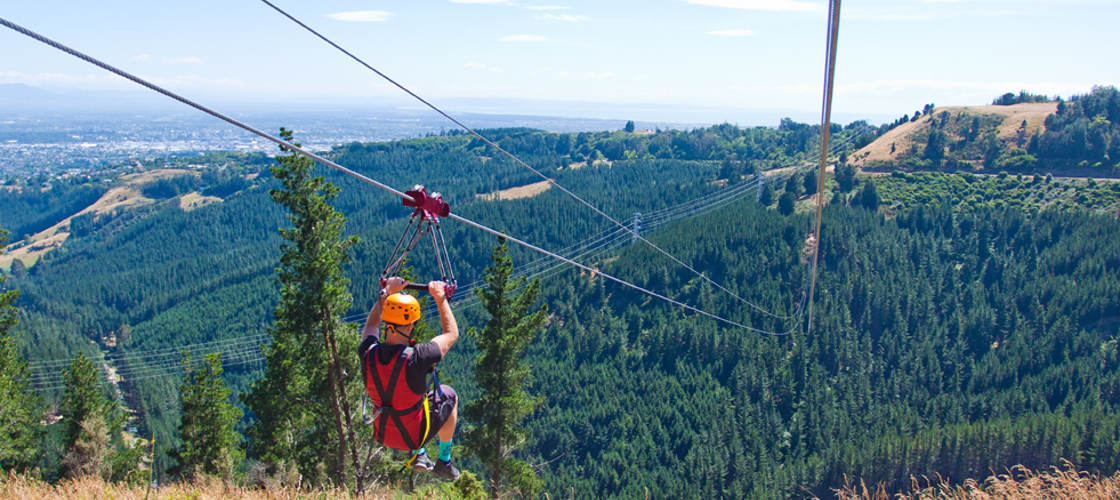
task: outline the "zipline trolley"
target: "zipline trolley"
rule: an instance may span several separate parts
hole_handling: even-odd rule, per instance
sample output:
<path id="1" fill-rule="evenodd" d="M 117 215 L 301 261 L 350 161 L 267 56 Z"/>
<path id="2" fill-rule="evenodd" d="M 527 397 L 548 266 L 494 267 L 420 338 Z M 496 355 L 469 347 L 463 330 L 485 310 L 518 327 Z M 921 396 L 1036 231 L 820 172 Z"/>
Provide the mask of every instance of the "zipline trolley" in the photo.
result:
<path id="1" fill-rule="evenodd" d="M 448 217 L 451 209 L 440 193 L 428 193 L 423 185 L 415 185 L 413 189 L 405 192 L 412 199 L 402 198 L 402 205 L 414 208 L 404 232 L 398 241 L 380 277 L 380 283 L 383 288 L 389 277 L 395 275 L 411 251 L 425 234 L 430 234 L 436 259 L 441 276 L 441 280 L 446 283 L 445 290 L 448 299 L 452 296 L 457 286 L 439 221 L 439 217 Z M 409 283 L 406 288 L 425 291 L 428 289 L 427 284 Z"/>

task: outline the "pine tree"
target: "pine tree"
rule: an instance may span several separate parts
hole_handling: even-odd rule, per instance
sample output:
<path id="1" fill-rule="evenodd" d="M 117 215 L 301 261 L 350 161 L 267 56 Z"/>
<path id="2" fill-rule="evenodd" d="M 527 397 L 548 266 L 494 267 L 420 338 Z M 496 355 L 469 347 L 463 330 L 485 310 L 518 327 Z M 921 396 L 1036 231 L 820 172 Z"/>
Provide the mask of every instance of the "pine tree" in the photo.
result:
<path id="1" fill-rule="evenodd" d="M 774 200 L 774 190 L 770 184 L 767 184 L 763 186 L 759 199 L 760 204 L 764 206 L 768 206 L 772 204 Z"/>
<path id="2" fill-rule="evenodd" d="M 83 353 L 79 353 L 63 376 L 65 389 L 61 411 L 64 424 L 63 447 L 67 452 L 62 461 L 62 474 L 69 477 L 95 475 L 106 480 L 118 481 L 135 478 L 144 449 L 139 443 L 128 446 L 121 435 L 127 417 L 118 404 L 106 396 L 101 387 L 96 367 Z"/>
<path id="3" fill-rule="evenodd" d="M 530 381 L 530 370 L 522 361 L 522 353 L 546 319 L 546 305 L 530 313 L 540 291 L 540 279 L 525 285 L 525 278 L 511 279 L 513 267 L 506 242 L 502 241 L 491 253 L 492 265 L 486 269 L 484 279 L 488 288 L 476 292 L 490 316 L 484 329 L 471 328 L 467 331 L 477 343 L 481 352 L 475 363 L 475 380 L 483 394 L 465 407 L 464 416 L 479 426 L 466 433 L 465 444 L 487 466 L 492 498 L 497 498 L 504 492 L 513 490 L 529 498 L 541 489 L 541 481 L 527 463 L 510 457 L 512 451 L 525 443 L 527 433 L 521 426 L 522 421 L 542 400 L 528 394 L 526 387 Z"/>
<path id="4" fill-rule="evenodd" d="M 803 188 L 805 193 L 811 195 L 816 194 L 818 187 L 817 171 L 808 171 L 804 177 L 802 182 Z"/>
<path id="5" fill-rule="evenodd" d="M 92 474 L 103 478 L 108 476 L 110 464 L 108 454 L 111 435 L 109 421 L 111 404 L 101 390 L 96 369 L 92 361 L 86 357 L 84 353 L 79 353 L 63 376 L 65 389 L 61 411 L 64 424 L 63 447 L 68 451 L 63 460 L 63 475 L 70 477 L 78 477 Z"/>
<path id="6" fill-rule="evenodd" d="M 792 215 L 795 210 L 795 197 L 788 190 L 779 197 L 778 206 L 778 211 L 783 215 Z"/>
<path id="7" fill-rule="evenodd" d="M 63 440 L 64 447 L 68 448 L 74 444 L 81 432 L 82 422 L 91 417 L 104 414 L 106 409 L 105 399 L 98 382 L 98 376 L 92 361 L 87 358 L 84 353 L 80 353 L 71 363 L 69 369 L 64 372 L 64 383 L 65 391 L 61 411 L 62 419 L 65 425 Z"/>
<path id="8" fill-rule="evenodd" d="M 339 352 L 354 352 L 339 342 L 356 335 L 342 335 L 350 330 L 340 319 L 350 305 L 349 282 L 342 272 L 342 265 L 348 261 L 347 251 L 357 241 L 355 237 L 341 238 L 345 217 L 328 203 L 340 190 L 322 177 L 311 176 L 312 161 L 282 147 L 290 154 L 276 158 L 280 164 L 270 170 L 284 187 L 271 191 L 272 199 L 289 210 L 288 219 L 295 227 L 280 230 L 284 240 L 277 281 L 281 290 L 281 301 L 274 314 L 275 322 L 270 330 L 273 340 L 266 352 L 267 365 L 264 377 L 256 382 L 245 400 L 257 419 L 249 431 L 255 454 L 271 465 L 295 464 L 304 476 L 314 482 L 328 480 L 320 474 L 323 465 L 330 480 L 340 486 L 348 483 L 347 454 L 354 468 L 358 492 L 364 488 L 364 472 L 359 456 L 351 409 L 343 373 L 360 373 L 354 356 L 340 357 Z M 292 132 L 281 128 L 281 136 L 291 142 Z"/>
<path id="9" fill-rule="evenodd" d="M 869 180 L 864 183 L 860 198 L 862 206 L 872 211 L 877 210 L 881 201 L 876 188 L 875 183 Z"/>
<path id="10" fill-rule="evenodd" d="M 205 356 L 204 361 L 200 367 L 193 367 L 189 356 L 185 357 L 183 363 L 186 373 L 180 392 L 182 411 L 179 434 L 183 446 L 177 451 L 180 473 L 187 477 L 194 477 L 200 474 L 208 474 L 230 479 L 234 470 L 244 458 L 244 451 L 240 448 L 241 437 L 234 428 L 242 416 L 241 410 L 229 403 L 230 390 L 226 388 L 221 376 L 223 371 L 219 353 L 212 353 Z"/>
<path id="11" fill-rule="evenodd" d="M 842 164 L 835 169 L 835 178 L 837 182 L 839 190 L 842 192 L 849 192 L 855 187 L 855 177 L 856 169 L 852 165 Z"/>
<path id="12" fill-rule="evenodd" d="M 19 293 L 15 290 L 3 291 L 0 287 L 0 471 L 25 470 L 37 464 L 40 453 L 41 428 L 39 424 L 40 404 L 39 398 L 29 389 L 27 364 L 19 350 L 15 333 L 11 331 L 18 321 L 16 308 L 12 305 Z M 6 232 L 0 230 L 0 252 L 3 252 Z M 6 276 L 0 274 L 0 286 L 6 281 Z"/>

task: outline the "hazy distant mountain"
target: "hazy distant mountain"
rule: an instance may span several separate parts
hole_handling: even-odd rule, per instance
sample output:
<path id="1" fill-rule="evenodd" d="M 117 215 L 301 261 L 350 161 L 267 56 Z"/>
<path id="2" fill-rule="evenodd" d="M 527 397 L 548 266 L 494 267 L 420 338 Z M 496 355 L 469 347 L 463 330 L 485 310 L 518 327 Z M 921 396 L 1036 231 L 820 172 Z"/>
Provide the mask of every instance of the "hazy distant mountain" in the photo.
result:
<path id="1" fill-rule="evenodd" d="M 728 122 L 744 126 L 775 126 L 785 116 L 798 121 L 812 123 L 819 118 L 819 110 L 750 108 L 748 102 L 738 106 L 700 106 L 677 104 L 620 102 L 564 101 L 556 100 L 459 97 L 455 98 L 433 98 L 429 100 L 454 116 L 470 114 L 528 117 L 556 117 L 566 119 L 621 121 L 619 127 L 628 120 L 648 123 L 653 128 L 680 128 Z M 55 90 L 21 84 L 0 84 L 0 106 L 12 111 L 55 111 L 88 112 L 115 111 L 127 113 L 140 112 L 195 112 L 184 105 L 154 93 L 140 89 L 125 91 L 81 90 Z M 225 97 L 186 96 L 219 110 L 232 113 L 292 112 L 330 113 L 394 109 L 404 112 L 434 113 L 422 104 L 404 96 L 373 98 L 340 98 L 320 100 L 294 99 L 275 102 Z M 894 116 L 842 113 L 833 115 L 833 122 L 844 123 L 863 119 L 873 122 L 887 121 Z M 451 129 L 455 125 L 447 122 Z"/>
<path id="2" fill-rule="evenodd" d="M 130 91 L 101 91 L 55 90 L 21 84 L 0 84 L 0 105 L 8 110 L 25 112 L 40 111 L 117 111 L 125 112 L 154 111 L 165 112 L 182 107 L 182 105 L 156 94 Z"/>

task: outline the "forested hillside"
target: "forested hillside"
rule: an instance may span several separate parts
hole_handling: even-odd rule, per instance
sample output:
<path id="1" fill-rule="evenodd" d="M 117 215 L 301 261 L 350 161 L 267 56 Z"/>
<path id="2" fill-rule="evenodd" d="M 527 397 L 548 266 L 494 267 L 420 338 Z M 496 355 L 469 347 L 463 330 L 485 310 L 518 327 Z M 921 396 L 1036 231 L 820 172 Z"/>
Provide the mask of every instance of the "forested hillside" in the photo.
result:
<path id="1" fill-rule="evenodd" d="M 121 381 L 144 436 L 152 433 L 170 449 L 176 442 L 172 431 L 178 419 L 177 378 L 157 375 L 177 372 L 177 346 L 260 336 L 270 322 L 277 294 L 273 283 L 283 214 L 266 193 L 275 183 L 254 156 L 238 164 L 220 156 L 210 171 L 144 187 L 153 203 L 107 214 L 90 221 L 93 228 L 14 276 L 11 285 L 20 289 L 29 360 L 47 372 L 53 364 L 37 365 L 33 361 L 69 359 L 79 349 L 108 352 L 121 370 L 141 376 Z M 717 178 L 740 185 L 751 171 L 801 162 L 812 147 L 817 128 L 791 122 L 783 129 L 716 127 L 688 132 L 548 134 L 521 128 L 488 132 L 494 139 L 532 164 L 543 165 L 557 180 L 606 211 L 626 220 L 634 212 L 655 210 L 720 190 Z M 331 153 L 338 162 L 404 189 L 420 182 L 445 195 L 456 212 L 553 248 L 562 248 L 604 228 L 605 221 L 553 190 L 531 199 L 506 202 L 476 201 L 476 195 L 540 179 L 463 135 L 451 135 L 390 143 L 344 146 Z M 376 278 L 409 213 L 398 201 L 349 178 L 323 172 L 343 189 L 335 204 L 348 218 L 348 230 L 361 236 L 350 270 L 355 303 L 351 319 L 360 320 L 376 293 Z M 487 262 L 492 240 L 471 229 L 448 224 L 444 231 L 455 254 L 456 273 L 465 284 L 477 279 Z M 51 197 L 56 186 L 32 186 L 4 192 L 20 214 L 37 200 L 29 192 Z M 223 201 L 185 212 L 178 198 L 191 191 L 224 196 Z M 235 389 L 245 389 L 259 364 L 233 365 L 225 374 Z M 38 380 L 48 393 L 58 394 L 58 373 Z M 426 260 L 413 262 L 419 274 L 435 275 Z M 229 350 L 247 351 L 255 342 L 223 344 Z M 159 357 L 129 356 L 127 352 L 163 352 Z M 527 253 L 515 249 L 515 258 L 527 260 Z M 609 161 L 617 153 L 634 159 Z M 60 211 L 50 223 L 70 214 Z"/>
<path id="2" fill-rule="evenodd" d="M 529 439 L 521 453 L 529 463 L 549 463 L 539 471 L 549 493 L 599 497 L 776 497 L 828 496 L 848 475 L 903 490 L 912 475 L 940 473 L 951 478 L 977 477 L 1019 463 L 1038 469 L 1068 458 L 1081 468 L 1109 473 L 1120 466 L 1114 444 L 1120 435 L 1117 335 L 1120 322 L 1120 247 L 1108 243 L 1119 229 L 1114 184 L 934 174 L 863 177 L 828 186 L 813 331 L 806 331 L 799 308 L 808 272 L 803 254 L 811 216 L 779 209 L 776 192 L 807 204 L 801 172 L 755 177 L 756 172 L 806 163 L 816 149 L 818 128 L 785 120 L 778 129 L 720 126 L 684 132 L 551 134 L 519 128 L 487 132 L 490 137 L 619 220 L 647 221 L 647 237 L 754 304 L 739 303 L 640 243 L 585 256 L 586 264 L 758 329 L 742 331 L 692 314 L 586 273 L 566 269 L 545 274 L 540 300 L 548 305 L 550 321 L 527 351 L 536 393 L 545 399 L 528 420 Z M 106 217 L 5 284 L 20 291 L 25 350 L 34 367 L 74 357 L 78 350 L 107 355 L 127 373 L 143 374 L 121 383 L 143 436 L 155 436 L 163 452 L 176 446 L 178 365 L 140 354 L 158 352 L 175 361 L 181 346 L 258 337 L 270 323 L 277 300 L 275 274 L 284 214 L 266 194 L 277 182 L 248 160 L 179 184 L 168 182 L 145 191 L 156 203 Z M 554 188 L 524 200 L 488 201 L 476 196 L 541 180 L 466 135 L 449 134 L 401 142 L 346 145 L 330 153 L 342 165 L 405 190 L 418 182 L 444 194 L 455 212 L 553 250 L 596 240 L 610 225 Z M 355 303 L 346 318 L 360 322 L 376 295 L 377 277 L 406 220 L 400 202 L 349 178 L 322 172 L 342 189 L 334 204 L 348 219 L 347 231 L 360 237 L 347 270 Z M 450 222 L 443 224 L 461 285 L 478 280 L 495 240 L 481 232 Z M 465 338 L 442 367 L 465 401 L 477 394 L 470 377 L 474 346 Z M 861 122 L 833 127 L 834 139 L 848 151 L 873 141 L 878 129 Z M 260 374 L 259 363 L 232 364 L 224 375 L 236 394 Z M 192 191 L 220 196 L 222 201 L 184 212 L 178 197 Z M 0 192 L 0 203 L 50 206 L 25 190 Z M 0 223 L 29 228 L 67 214 L 61 209 Z M 456 310 L 462 325 L 479 325 L 481 312 L 467 299 Z M 410 262 L 421 278 L 437 275 L 421 253 Z M 514 265 L 524 265 L 540 256 L 513 248 Z M 53 381 L 39 386 L 51 402 L 61 385 Z M 163 455 L 156 469 L 174 465 Z"/>
<path id="3" fill-rule="evenodd" d="M 1095 87 L 1087 94 L 1072 96 L 1068 101 L 1058 98 L 1054 101 L 1038 96 L 1022 93 L 1017 97 L 1010 93 L 996 99 L 993 106 L 937 108 L 930 104 L 910 118 L 902 117 L 891 126 L 905 129 L 905 134 L 891 134 L 883 137 L 877 152 L 870 149 L 857 153 L 857 158 L 869 158 L 862 166 L 870 168 L 902 168 L 910 170 L 956 170 L 986 172 L 1034 173 L 1063 172 L 1079 175 L 1117 177 L 1120 172 L 1120 89 L 1109 87 Z"/>

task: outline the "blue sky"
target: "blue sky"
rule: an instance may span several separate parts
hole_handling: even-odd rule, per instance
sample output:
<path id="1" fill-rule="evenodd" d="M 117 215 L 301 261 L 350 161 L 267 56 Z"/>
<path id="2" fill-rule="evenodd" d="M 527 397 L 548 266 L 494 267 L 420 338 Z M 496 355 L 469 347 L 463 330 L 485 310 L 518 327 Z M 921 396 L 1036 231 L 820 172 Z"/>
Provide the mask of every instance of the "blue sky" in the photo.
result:
<path id="1" fill-rule="evenodd" d="M 569 100 L 593 104 L 569 107 L 574 114 L 594 115 L 595 104 L 631 105 L 650 116 L 660 109 L 705 108 L 717 119 L 737 122 L 737 109 L 776 109 L 820 113 L 827 6 L 824 0 L 672 0 L 650 1 L 515 0 L 317 1 L 276 0 L 277 4 L 426 98 L 455 110 L 490 102 L 495 111 L 530 114 L 563 112 Z M 1120 0 L 849 0 L 842 7 L 834 112 L 842 116 L 894 117 L 933 102 L 939 105 L 984 104 L 1003 92 L 1021 90 L 1063 96 L 1088 92 L 1092 85 L 1120 85 L 1120 68 L 1111 52 Z M 41 0 L 5 3 L 0 16 L 193 98 L 251 102 L 409 103 L 401 92 L 255 0 L 173 2 L 108 0 L 89 2 Z M 19 83 L 72 92 L 133 89 L 135 85 L 3 28 L 0 32 L 0 83 Z"/>

